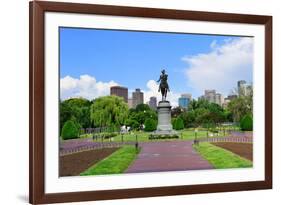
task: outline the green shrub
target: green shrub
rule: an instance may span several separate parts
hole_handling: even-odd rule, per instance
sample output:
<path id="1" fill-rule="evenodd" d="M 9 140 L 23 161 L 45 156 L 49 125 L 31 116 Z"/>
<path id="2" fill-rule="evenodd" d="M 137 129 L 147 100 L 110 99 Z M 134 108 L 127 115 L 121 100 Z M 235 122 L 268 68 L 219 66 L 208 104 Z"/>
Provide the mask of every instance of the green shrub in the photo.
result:
<path id="1" fill-rule="evenodd" d="M 250 115 L 245 115 L 241 120 L 240 122 L 240 126 L 241 130 L 246 131 L 252 131 L 253 129 L 253 120 L 251 116 Z"/>
<path id="2" fill-rule="evenodd" d="M 177 117 L 173 122 L 173 129 L 178 130 L 184 129 L 184 122 L 181 117 Z"/>
<path id="3" fill-rule="evenodd" d="M 146 120 L 144 124 L 145 126 L 144 130 L 147 131 L 152 131 L 156 130 L 157 126 L 157 124 L 156 120 L 154 120 L 150 118 Z"/>
<path id="4" fill-rule="evenodd" d="M 103 139 L 101 138 L 106 139 L 112 138 L 117 136 L 119 134 L 116 132 L 104 132 L 100 133 L 96 133 L 93 135 L 93 139 Z"/>
<path id="5" fill-rule="evenodd" d="M 61 135 L 64 140 L 71 139 L 73 139 L 78 138 L 79 134 L 79 129 L 74 121 L 70 120 L 68 120 L 68 122 L 67 120 L 63 126 L 62 130 L 62 134 Z"/>
<path id="6" fill-rule="evenodd" d="M 104 133 L 102 134 L 105 140 L 106 139 L 112 138 L 117 136 L 117 133 L 113 132 L 108 132 L 110 133 Z"/>

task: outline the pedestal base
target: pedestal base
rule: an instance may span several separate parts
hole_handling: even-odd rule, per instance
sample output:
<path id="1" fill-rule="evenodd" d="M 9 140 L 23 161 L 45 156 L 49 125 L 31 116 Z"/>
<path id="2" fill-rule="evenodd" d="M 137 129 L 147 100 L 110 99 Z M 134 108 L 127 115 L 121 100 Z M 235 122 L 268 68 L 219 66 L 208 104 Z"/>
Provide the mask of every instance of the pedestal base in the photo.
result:
<path id="1" fill-rule="evenodd" d="M 156 135 L 178 135 L 178 133 L 172 129 L 171 118 L 171 106 L 169 101 L 160 101 L 157 107 L 158 117 L 158 121 L 157 130 L 153 133 Z"/>

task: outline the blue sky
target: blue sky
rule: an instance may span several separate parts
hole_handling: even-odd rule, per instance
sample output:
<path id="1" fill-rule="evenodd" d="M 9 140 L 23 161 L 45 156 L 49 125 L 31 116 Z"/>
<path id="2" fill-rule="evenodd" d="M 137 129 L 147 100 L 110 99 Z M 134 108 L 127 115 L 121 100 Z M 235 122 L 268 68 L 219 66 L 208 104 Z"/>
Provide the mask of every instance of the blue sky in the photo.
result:
<path id="1" fill-rule="evenodd" d="M 240 42 L 245 38 L 237 37 L 210 35 L 199 35 L 170 33 L 150 32 L 140 32 L 109 30 L 104 30 L 73 28 L 60 28 L 60 71 L 61 83 L 66 83 L 61 90 L 65 98 L 71 95 L 87 95 L 84 87 L 99 89 L 98 86 L 92 85 L 98 83 L 105 86 L 110 82 L 125 86 L 131 90 L 138 88 L 148 92 L 155 87 L 155 82 L 150 82 L 150 87 L 148 82 L 158 80 L 161 69 L 165 68 L 169 76 L 169 83 L 172 94 L 191 93 L 195 98 L 203 93 L 204 89 L 216 89 L 226 95 L 228 92 L 225 87 L 220 91 L 220 87 L 214 83 L 209 85 L 205 83 L 201 86 L 199 81 L 208 81 L 208 75 L 204 74 L 212 69 L 217 72 L 217 68 L 226 63 L 222 55 L 226 53 L 227 57 L 230 58 L 229 62 L 243 68 L 243 75 L 239 75 L 233 74 L 233 68 L 229 74 L 236 78 L 232 87 L 226 88 L 229 90 L 236 86 L 235 82 L 241 78 L 248 81 L 252 82 L 252 61 L 249 57 L 252 53 L 251 47 L 252 41 Z M 231 59 L 240 59 L 238 51 L 244 56 L 245 46 L 247 55 L 241 65 L 239 65 Z M 218 65 L 213 65 L 207 70 L 208 65 L 217 61 Z M 81 76 L 88 76 L 89 80 L 82 79 Z M 91 85 L 79 85 L 89 81 Z M 204 77 L 200 80 L 200 73 L 200 69 Z M 220 68 L 223 73 L 225 68 Z M 90 95 L 89 98 L 97 96 Z M 237 69 L 241 74 L 241 69 Z M 229 65 L 228 67 L 233 67 L 233 65 Z M 231 57 L 234 52 L 235 56 Z M 71 87 L 72 91 L 68 92 Z"/>

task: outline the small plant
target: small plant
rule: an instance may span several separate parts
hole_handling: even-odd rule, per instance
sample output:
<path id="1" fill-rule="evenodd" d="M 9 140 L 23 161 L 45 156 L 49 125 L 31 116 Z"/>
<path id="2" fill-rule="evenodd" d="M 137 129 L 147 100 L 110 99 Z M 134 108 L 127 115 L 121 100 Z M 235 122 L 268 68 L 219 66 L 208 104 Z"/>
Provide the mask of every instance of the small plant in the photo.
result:
<path id="1" fill-rule="evenodd" d="M 69 121 L 66 121 L 64 125 L 63 124 L 62 133 L 61 135 L 64 140 L 71 139 L 73 139 L 78 138 L 79 134 L 79 129 L 81 128 L 78 128 L 75 122 L 71 120 L 67 120 Z"/>

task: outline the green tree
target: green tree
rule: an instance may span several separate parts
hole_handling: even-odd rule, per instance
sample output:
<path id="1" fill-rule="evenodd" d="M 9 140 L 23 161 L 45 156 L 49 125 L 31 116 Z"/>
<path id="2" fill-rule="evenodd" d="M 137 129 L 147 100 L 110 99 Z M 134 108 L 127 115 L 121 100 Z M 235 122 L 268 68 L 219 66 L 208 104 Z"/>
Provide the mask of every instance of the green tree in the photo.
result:
<path id="1" fill-rule="evenodd" d="M 178 130 L 180 130 L 184 128 L 184 122 L 182 118 L 180 117 L 179 117 L 175 118 L 175 120 L 173 122 L 173 129 Z"/>
<path id="2" fill-rule="evenodd" d="M 93 104 L 92 104 L 90 113 L 91 119 L 94 125 L 98 127 L 111 126 L 119 126 L 124 124 L 128 116 L 128 106 L 121 97 L 113 96 L 104 96 L 106 97 L 101 97 L 96 99 Z"/>
<path id="3" fill-rule="evenodd" d="M 73 98 L 71 99 L 70 99 L 60 102 L 60 129 L 61 131 L 62 127 L 66 121 L 75 119 L 83 128 L 91 127 L 90 114 L 90 107 L 91 103 L 89 100 L 82 98 Z"/>
<path id="4" fill-rule="evenodd" d="M 68 122 L 67 120 L 63 126 L 62 130 L 61 135 L 64 140 L 70 139 L 74 139 L 79 137 L 79 127 L 77 127 L 77 123 L 76 123 L 72 120 L 68 120 Z"/>
<path id="5" fill-rule="evenodd" d="M 60 122 L 60 130 L 61 132 L 62 128 L 66 121 L 70 120 L 71 119 L 73 115 L 72 112 L 71 107 L 68 103 L 62 102 L 60 102 L 60 120 L 59 118 Z"/>
<path id="6" fill-rule="evenodd" d="M 152 109 L 146 104 L 138 104 L 135 109 L 136 112 L 149 111 Z"/>
<path id="7" fill-rule="evenodd" d="M 233 120 L 236 122 L 240 122 L 243 116 L 248 115 L 246 114 L 252 115 L 252 103 L 250 97 L 242 97 L 244 96 L 237 98 L 229 102 L 228 106 L 228 110 L 232 113 L 233 117 Z"/>
<path id="8" fill-rule="evenodd" d="M 248 115 L 246 115 L 241 119 L 240 124 L 241 130 L 246 131 L 252 131 L 253 129 L 253 121 L 252 116 Z"/>
<path id="9" fill-rule="evenodd" d="M 130 118 L 125 121 L 125 125 L 131 127 L 133 129 L 138 129 L 140 127 L 140 123 L 137 121 L 133 119 Z"/>
<path id="10" fill-rule="evenodd" d="M 157 120 L 157 115 L 156 111 L 152 110 L 148 105 L 144 104 L 141 104 L 137 106 L 136 109 L 130 109 L 129 112 L 128 119 L 126 122 L 127 125 L 132 127 L 135 128 L 139 128 L 140 126 L 140 125 L 144 124 L 147 119 L 150 119 Z"/>
<path id="11" fill-rule="evenodd" d="M 145 126 L 144 130 L 147 131 L 152 131 L 156 130 L 157 126 L 157 121 L 153 119 L 149 118 L 147 119 L 146 120 L 144 124 Z"/>
<path id="12" fill-rule="evenodd" d="M 211 103 L 206 100 L 202 99 L 197 100 L 199 101 L 193 100 L 191 101 L 188 107 L 188 110 L 183 112 L 179 116 L 183 119 L 185 127 L 193 127 L 202 126 L 207 127 L 214 126 L 214 125 L 225 121 L 227 116 L 224 109 L 219 105 L 214 103 Z"/>

